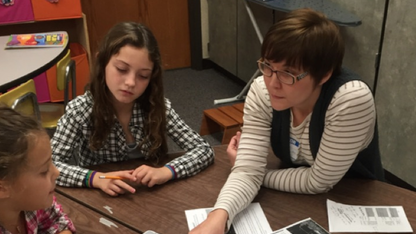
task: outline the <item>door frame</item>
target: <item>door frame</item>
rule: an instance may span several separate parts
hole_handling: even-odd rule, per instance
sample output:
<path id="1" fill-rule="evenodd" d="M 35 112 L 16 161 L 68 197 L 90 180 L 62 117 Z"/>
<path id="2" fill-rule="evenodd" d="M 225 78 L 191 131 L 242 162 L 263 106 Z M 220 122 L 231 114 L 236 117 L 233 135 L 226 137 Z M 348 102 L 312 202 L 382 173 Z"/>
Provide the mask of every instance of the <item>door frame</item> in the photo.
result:
<path id="1" fill-rule="evenodd" d="M 202 41 L 201 28 L 201 4 L 200 0 L 188 0 L 188 7 L 189 23 L 190 45 L 191 67 L 192 69 L 201 70 L 203 69 Z"/>

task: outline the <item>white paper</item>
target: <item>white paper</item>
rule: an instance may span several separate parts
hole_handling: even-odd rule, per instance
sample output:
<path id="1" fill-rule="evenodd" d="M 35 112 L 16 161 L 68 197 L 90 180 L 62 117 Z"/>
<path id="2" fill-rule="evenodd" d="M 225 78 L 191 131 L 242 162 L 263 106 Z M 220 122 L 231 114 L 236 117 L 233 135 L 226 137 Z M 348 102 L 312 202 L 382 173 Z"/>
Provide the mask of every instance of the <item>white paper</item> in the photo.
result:
<path id="1" fill-rule="evenodd" d="M 238 214 L 235 217 L 232 225 L 234 229 L 236 234 L 268 234 L 272 232 L 271 228 L 259 203 L 251 203 L 249 206 Z M 202 209 L 185 210 L 189 230 L 191 230 L 204 221 L 207 217 L 208 213 L 214 209 L 212 208 L 200 208 Z"/>
<path id="2" fill-rule="evenodd" d="M 401 232 L 406 233 L 412 233 L 413 231 L 402 206 L 365 206 L 347 205 L 327 200 L 327 207 L 329 226 L 329 232 L 386 232 L 384 233 L 392 232 L 397 233 Z"/>
<path id="3" fill-rule="evenodd" d="M 329 234 L 328 232 L 313 220 L 311 218 L 307 218 L 298 222 L 281 229 L 277 230 L 270 234 Z"/>

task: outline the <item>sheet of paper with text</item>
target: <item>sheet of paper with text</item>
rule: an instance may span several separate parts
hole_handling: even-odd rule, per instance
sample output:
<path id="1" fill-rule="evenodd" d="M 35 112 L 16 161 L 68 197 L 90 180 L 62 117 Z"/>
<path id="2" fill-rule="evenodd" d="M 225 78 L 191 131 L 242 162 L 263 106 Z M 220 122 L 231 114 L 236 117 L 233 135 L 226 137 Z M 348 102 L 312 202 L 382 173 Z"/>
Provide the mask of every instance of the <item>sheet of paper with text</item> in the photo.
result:
<path id="1" fill-rule="evenodd" d="M 396 233 L 412 233 L 413 231 L 402 206 L 369 206 L 347 205 L 335 202 L 328 199 L 327 202 L 327 207 L 329 227 L 329 232 L 373 232 Z"/>
<path id="2" fill-rule="evenodd" d="M 245 209 L 238 214 L 235 218 L 232 225 L 234 230 L 236 234 L 268 234 L 272 232 L 271 228 L 259 203 L 252 203 Z M 212 208 L 200 208 L 202 209 L 185 210 L 189 230 L 191 230 L 201 223 L 206 219 L 208 214 L 212 211 Z"/>

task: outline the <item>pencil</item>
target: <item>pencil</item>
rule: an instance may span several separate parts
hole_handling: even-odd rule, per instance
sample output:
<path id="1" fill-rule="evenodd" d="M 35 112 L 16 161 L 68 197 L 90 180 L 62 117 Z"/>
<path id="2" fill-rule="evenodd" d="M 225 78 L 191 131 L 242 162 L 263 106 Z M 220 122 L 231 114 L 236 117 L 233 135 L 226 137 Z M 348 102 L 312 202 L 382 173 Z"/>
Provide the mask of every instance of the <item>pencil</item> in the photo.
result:
<path id="1" fill-rule="evenodd" d="M 121 180 L 126 179 L 124 177 L 116 176 L 99 176 L 99 179 L 114 179 Z"/>

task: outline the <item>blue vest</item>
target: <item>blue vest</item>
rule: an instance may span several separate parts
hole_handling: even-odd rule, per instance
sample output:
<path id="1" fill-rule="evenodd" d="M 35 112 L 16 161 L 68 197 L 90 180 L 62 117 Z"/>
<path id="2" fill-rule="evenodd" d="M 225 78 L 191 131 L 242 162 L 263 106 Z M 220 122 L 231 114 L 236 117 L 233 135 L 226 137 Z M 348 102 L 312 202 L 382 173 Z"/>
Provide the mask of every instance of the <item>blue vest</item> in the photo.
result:
<path id="1" fill-rule="evenodd" d="M 310 148 L 313 158 L 315 159 L 320 145 L 325 123 L 325 115 L 329 105 L 334 95 L 341 86 L 350 81 L 355 80 L 360 80 L 360 77 L 356 74 L 344 68 L 343 68 L 339 75 L 333 75 L 323 86 L 319 97 L 314 107 L 309 127 L 309 138 Z M 362 178 L 373 179 L 384 181 L 384 171 L 382 166 L 379 148 L 378 137 L 377 122 L 376 120 L 373 139 L 367 148 L 360 152 L 344 177 Z M 271 135 L 271 145 L 274 153 L 286 166 L 293 167 L 300 166 L 293 164 L 290 155 L 290 109 L 285 109 L 287 110 L 279 111 L 273 110 L 273 115 Z"/>

